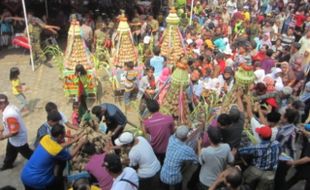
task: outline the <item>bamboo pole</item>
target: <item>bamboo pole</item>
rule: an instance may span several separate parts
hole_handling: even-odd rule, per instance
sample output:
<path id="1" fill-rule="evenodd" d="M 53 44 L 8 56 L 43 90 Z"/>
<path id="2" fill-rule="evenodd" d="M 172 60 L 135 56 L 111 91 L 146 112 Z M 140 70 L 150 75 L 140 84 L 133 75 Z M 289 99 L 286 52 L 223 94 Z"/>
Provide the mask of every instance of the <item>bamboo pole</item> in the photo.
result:
<path id="1" fill-rule="evenodd" d="M 34 65 L 33 54 L 32 49 L 30 36 L 29 32 L 28 19 L 26 10 L 25 1 L 26 0 L 22 0 L 22 3 L 24 15 L 26 27 L 26 29 L 28 41 L 30 48 L 30 57 L 32 69 L 33 71 L 35 70 Z"/>

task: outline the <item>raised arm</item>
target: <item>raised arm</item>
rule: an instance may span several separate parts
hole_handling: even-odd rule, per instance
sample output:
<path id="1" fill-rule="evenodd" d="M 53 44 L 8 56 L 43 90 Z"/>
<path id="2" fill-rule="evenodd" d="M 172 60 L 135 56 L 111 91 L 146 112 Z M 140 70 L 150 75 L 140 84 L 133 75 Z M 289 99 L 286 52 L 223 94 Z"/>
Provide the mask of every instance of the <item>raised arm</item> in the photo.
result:
<path id="1" fill-rule="evenodd" d="M 57 31 L 61 29 L 57 26 L 49 25 L 42 23 L 38 23 L 42 28 L 50 31 L 55 34 L 57 34 Z"/>
<path id="2" fill-rule="evenodd" d="M 241 89 L 238 89 L 237 93 L 236 91 L 237 101 L 238 108 L 240 112 L 244 112 L 245 108 L 244 110 L 244 106 L 241 98 L 242 94 L 242 90 Z"/>
<path id="3" fill-rule="evenodd" d="M 78 144 L 78 145 L 73 148 L 70 153 L 71 157 L 74 157 L 85 143 L 88 141 L 84 138 L 85 139 L 81 139 Z"/>
<path id="4" fill-rule="evenodd" d="M 301 159 L 289 161 L 288 162 L 287 161 L 288 165 L 294 166 L 303 165 L 309 163 L 310 163 L 310 157 L 308 156 L 306 156 L 302 158 Z"/>
<path id="5" fill-rule="evenodd" d="M 248 117 L 251 118 L 253 117 L 252 107 L 251 102 L 251 100 L 249 96 L 244 96 L 246 103 L 246 109 Z"/>
<path id="6" fill-rule="evenodd" d="M 262 111 L 260 107 L 261 106 L 258 106 L 259 120 L 262 124 L 267 125 L 268 125 L 268 124 L 267 120 Z"/>
<path id="7" fill-rule="evenodd" d="M 3 20 L 11 20 L 20 21 L 24 21 L 26 20 L 22 17 L 8 17 Z"/>

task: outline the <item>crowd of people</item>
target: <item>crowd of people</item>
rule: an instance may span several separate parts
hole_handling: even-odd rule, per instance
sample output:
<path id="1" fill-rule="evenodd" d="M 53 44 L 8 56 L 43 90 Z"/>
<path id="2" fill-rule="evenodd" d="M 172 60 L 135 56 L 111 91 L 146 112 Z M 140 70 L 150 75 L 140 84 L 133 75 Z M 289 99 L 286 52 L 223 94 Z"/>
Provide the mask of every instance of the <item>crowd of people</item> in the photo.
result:
<path id="1" fill-rule="evenodd" d="M 310 3 L 306 1 L 285 1 L 279 0 L 249 1 L 221 0 L 216 1 L 196 0 L 191 10 L 190 2 L 186 5 L 177 7 L 177 13 L 180 19 L 179 29 L 183 37 L 184 53 L 183 59 L 188 66 L 189 85 L 185 88 L 188 106 L 192 112 L 200 102 L 209 99 L 204 95 L 212 91 L 221 99 L 232 93 L 236 101 L 231 103 L 226 113 L 215 113 L 214 120 L 202 122 L 203 130 L 198 140 L 189 144 L 191 130 L 190 124 L 178 123 L 173 113 L 166 115 L 159 111 L 166 97 L 174 67 L 178 61 L 161 55 L 161 37 L 167 25 L 165 18 L 168 14 L 164 11 L 156 15 L 140 15 L 138 9 L 129 21 L 134 43 L 139 47 L 144 67 L 143 77 L 135 69 L 135 63 L 125 62 L 123 82 L 125 87 L 124 102 L 129 109 L 132 99 L 140 100 L 139 115 L 148 117 L 142 118 L 141 127 L 144 137 L 125 130 L 129 122 L 126 116 L 116 105 L 107 103 L 93 107 L 89 111 L 104 123 L 104 132 L 111 134 L 111 142 L 99 155 L 92 143 L 88 142 L 81 136 L 66 134 L 65 127 L 77 130 L 79 121 L 77 112 L 79 105 L 75 103 L 71 123 L 58 109 L 56 103 L 50 102 L 46 105 L 47 120 L 38 130 L 34 147 L 28 145 L 26 127 L 19 109 L 10 104 L 7 96 L 0 93 L 0 107 L 3 117 L 4 127 L 0 134 L 0 140 L 8 139 L 4 164 L 0 170 L 11 169 L 18 153 L 22 154 L 28 160 L 21 172 L 21 178 L 26 190 L 64 189 L 63 171 L 67 161 L 71 160 L 79 151 L 83 151 L 89 158 L 85 168 L 91 177 L 78 179 L 72 183 L 72 190 L 91 189 L 134 190 L 141 189 L 207 190 L 224 189 L 234 190 L 241 189 L 270 189 L 281 190 L 289 189 L 300 181 L 305 180 L 304 189 L 310 189 L 310 178 L 307 174 L 310 170 L 310 127 L 309 123 L 310 95 Z M 85 14 L 81 20 L 81 29 L 86 46 L 94 52 L 99 45 L 113 51 L 117 25 L 117 18 L 107 19 L 93 18 L 91 14 Z M 20 102 L 22 111 L 28 112 L 18 68 L 12 68 L 10 76 L 13 93 Z M 255 77 L 254 81 L 245 88 L 239 88 L 235 74 L 241 66 L 252 69 Z M 121 157 L 119 149 L 128 150 L 128 158 Z M 77 145 L 69 151 L 68 147 L 78 141 Z M 1 35 L 2 44 L 6 37 Z"/>

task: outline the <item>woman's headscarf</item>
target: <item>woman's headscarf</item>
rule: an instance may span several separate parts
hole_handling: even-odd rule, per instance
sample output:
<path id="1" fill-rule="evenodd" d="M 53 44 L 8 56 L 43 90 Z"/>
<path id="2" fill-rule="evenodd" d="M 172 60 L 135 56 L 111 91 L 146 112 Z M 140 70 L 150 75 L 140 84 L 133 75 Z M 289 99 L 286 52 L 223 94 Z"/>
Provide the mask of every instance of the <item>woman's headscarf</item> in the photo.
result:
<path id="1" fill-rule="evenodd" d="M 282 72 L 282 69 L 280 68 L 275 68 L 271 71 L 273 72 L 269 75 L 275 80 L 279 77 L 276 76 L 277 74 Z"/>
<path id="2" fill-rule="evenodd" d="M 288 69 L 287 73 L 288 71 L 289 73 L 290 66 L 288 62 L 282 62 L 281 65 L 281 67 L 287 67 Z"/>
<path id="3" fill-rule="evenodd" d="M 262 69 L 258 69 L 260 70 L 256 70 L 254 73 L 254 74 L 256 78 L 255 83 L 263 82 L 263 81 L 265 77 L 265 71 Z"/>
<path id="4" fill-rule="evenodd" d="M 274 83 L 275 83 L 273 78 L 270 76 L 265 76 L 263 80 L 263 81 L 265 84 L 267 88 L 267 92 L 273 92 L 275 89 Z"/>
<path id="5" fill-rule="evenodd" d="M 229 67 L 229 66 L 225 68 L 223 73 L 222 76 L 223 74 L 223 79 L 228 83 L 226 84 L 230 84 L 230 83 L 234 78 L 233 79 L 234 75 L 234 72 L 232 68 L 233 67 Z M 230 74 L 230 78 L 225 78 L 224 74 L 226 73 L 229 73 Z"/>
<path id="6" fill-rule="evenodd" d="M 165 83 L 166 81 L 169 77 L 171 73 L 169 68 L 167 67 L 165 67 L 162 71 L 160 77 L 159 75 L 158 81 L 161 83 Z"/>
<path id="7" fill-rule="evenodd" d="M 275 90 L 280 91 L 283 89 L 284 85 L 281 77 L 276 75 L 282 72 L 282 69 L 278 68 L 274 68 L 273 67 L 272 72 L 273 73 L 266 75 L 269 76 L 273 79 L 274 79 L 275 84 L 274 87 L 275 85 Z"/>

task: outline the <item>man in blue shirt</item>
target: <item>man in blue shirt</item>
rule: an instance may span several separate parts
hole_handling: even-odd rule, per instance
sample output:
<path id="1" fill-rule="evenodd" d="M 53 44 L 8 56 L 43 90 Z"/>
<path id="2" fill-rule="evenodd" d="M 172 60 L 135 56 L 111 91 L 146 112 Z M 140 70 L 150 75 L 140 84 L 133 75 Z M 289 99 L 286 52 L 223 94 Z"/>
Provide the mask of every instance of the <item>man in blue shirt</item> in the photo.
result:
<path id="1" fill-rule="evenodd" d="M 86 141 L 84 139 L 80 141 L 78 145 L 73 149 L 71 153 L 66 150 L 61 143 L 64 141 L 65 131 L 64 126 L 57 124 L 51 130 L 51 135 L 45 135 L 41 140 L 38 146 L 29 160 L 24 167 L 21 173 L 21 179 L 24 185 L 26 190 L 64 190 L 63 182 L 63 178 L 58 178 L 54 176 L 54 172 L 55 164 L 57 160 L 64 160 L 62 161 L 70 160 L 78 151 L 83 145 Z"/>
<path id="2" fill-rule="evenodd" d="M 165 61 L 163 57 L 161 56 L 160 55 L 160 48 L 158 47 L 154 47 L 153 52 L 154 56 L 150 59 L 150 65 L 155 68 L 154 73 L 155 79 L 157 79 L 160 75 L 164 67 L 164 61 Z"/>
<path id="3" fill-rule="evenodd" d="M 101 122 L 104 118 L 107 126 L 107 134 L 110 130 L 112 133 L 112 141 L 113 143 L 115 139 L 119 137 L 119 136 L 122 132 L 124 128 L 127 123 L 127 119 L 123 112 L 116 106 L 114 104 L 104 103 L 98 106 L 94 106 L 92 109 L 92 113 L 97 116 L 97 117 Z"/>
<path id="4" fill-rule="evenodd" d="M 245 147 L 239 149 L 239 155 L 252 155 L 253 157 L 252 161 L 251 166 L 246 169 L 244 173 L 245 179 L 245 183 L 249 185 L 254 189 L 273 189 L 269 185 L 270 185 L 270 181 L 274 182 L 273 181 L 274 176 L 277 165 L 279 159 L 281 146 L 278 141 L 270 141 L 272 134 L 272 130 L 269 126 L 265 126 L 260 128 L 256 128 L 256 132 L 259 136 L 261 140 L 261 144 L 252 145 Z"/>
<path id="5" fill-rule="evenodd" d="M 279 129 L 278 133 L 276 137 L 276 140 L 280 142 L 282 152 L 286 154 L 292 158 L 295 159 L 296 149 L 295 145 L 296 137 L 296 127 L 294 123 L 299 115 L 298 111 L 297 111 L 293 109 L 286 109 L 285 114 L 281 117 L 282 126 L 279 127 Z M 287 163 L 286 161 L 279 161 L 278 166 L 275 177 L 275 189 L 286 189 L 286 181 L 285 179 L 287 174 L 290 167 Z"/>
<path id="6" fill-rule="evenodd" d="M 53 126 L 59 124 L 60 120 L 62 119 L 61 114 L 57 111 L 53 111 L 49 113 L 48 112 L 47 121 L 45 123 L 41 125 L 37 132 L 37 134 L 34 145 L 35 149 L 38 146 L 41 139 L 43 137 L 46 135 L 50 135 L 51 134 L 51 130 Z"/>
<path id="7" fill-rule="evenodd" d="M 169 140 L 166 155 L 162 169 L 160 174 L 160 178 L 164 185 L 165 185 L 165 189 L 170 189 L 168 188 L 172 187 L 176 189 L 182 189 L 182 181 L 183 177 L 181 172 L 182 166 L 186 161 L 189 161 L 198 162 L 198 158 L 195 152 L 190 146 L 186 145 L 185 141 L 187 140 L 187 136 L 189 132 L 189 128 L 186 126 L 179 126 L 176 130 L 175 134 L 170 137 Z"/>

